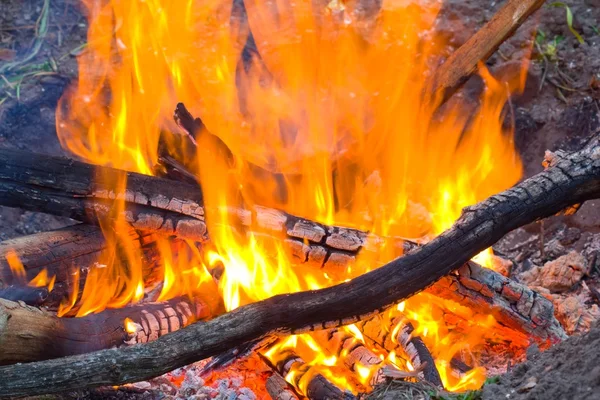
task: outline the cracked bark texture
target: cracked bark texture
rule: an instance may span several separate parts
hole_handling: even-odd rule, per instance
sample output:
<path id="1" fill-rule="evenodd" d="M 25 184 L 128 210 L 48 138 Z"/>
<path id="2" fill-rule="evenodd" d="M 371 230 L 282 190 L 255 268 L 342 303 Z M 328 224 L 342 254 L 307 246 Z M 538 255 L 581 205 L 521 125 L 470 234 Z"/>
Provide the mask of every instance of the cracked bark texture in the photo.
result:
<path id="1" fill-rule="evenodd" d="M 556 158 L 546 170 L 478 204 L 465 208 L 461 216 L 452 227 L 422 247 L 381 267 L 349 281 L 329 288 L 278 296 L 242 307 L 207 322 L 193 324 L 150 343 L 117 350 L 109 350 L 33 363 L 1 367 L 0 396 L 17 396 L 51 393 L 82 388 L 121 384 L 145 380 L 199 360 L 221 353 L 233 347 L 270 334 L 287 334 L 353 323 L 366 318 L 428 287 L 443 276 L 460 267 L 481 251 L 491 246 L 503 236 L 516 228 L 556 213 L 572 205 L 600 197 L 600 143 L 596 136 L 582 151 Z"/>
<path id="2" fill-rule="evenodd" d="M 0 299 L 0 365 L 38 361 L 78 354 L 127 345 L 150 342 L 168 333 L 173 332 L 198 320 L 208 318 L 210 314 L 209 307 L 199 300 L 192 301 L 182 297 L 173 299 L 162 303 L 140 304 L 118 309 L 109 309 L 97 314 L 93 314 L 79 318 L 59 318 L 48 312 L 16 302 Z M 124 319 L 129 317 L 136 328 L 135 332 L 127 333 L 124 328 Z"/>

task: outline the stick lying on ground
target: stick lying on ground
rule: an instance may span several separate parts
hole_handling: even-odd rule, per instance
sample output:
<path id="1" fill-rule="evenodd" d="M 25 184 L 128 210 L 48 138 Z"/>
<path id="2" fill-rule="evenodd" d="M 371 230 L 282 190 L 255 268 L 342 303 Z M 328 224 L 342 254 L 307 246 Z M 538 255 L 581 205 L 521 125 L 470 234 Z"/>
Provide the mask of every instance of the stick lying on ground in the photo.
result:
<path id="1" fill-rule="evenodd" d="M 207 322 L 197 323 L 150 343 L 117 350 L 106 350 L 89 354 L 27 364 L 14 365 L 0 368 L 0 396 L 18 396 L 51 393 L 88 387 L 120 384 L 148 379 L 185 365 L 220 353 L 230 348 L 268 334 L 288 334 L 352 323 L 369 316 L 422 290 L 455 269 L 514 229 L 560 211 L 571 205 L 600 197 L 600 144 L 597 136 L 582 150 L 570 155 L 549 157 L 548 169 L 476 205 L 465 208 L 462 215 L 450 229 L 420 248 L 379 268 L 345 283 L 324 289 L 278 296 L 242 307 Z"/>

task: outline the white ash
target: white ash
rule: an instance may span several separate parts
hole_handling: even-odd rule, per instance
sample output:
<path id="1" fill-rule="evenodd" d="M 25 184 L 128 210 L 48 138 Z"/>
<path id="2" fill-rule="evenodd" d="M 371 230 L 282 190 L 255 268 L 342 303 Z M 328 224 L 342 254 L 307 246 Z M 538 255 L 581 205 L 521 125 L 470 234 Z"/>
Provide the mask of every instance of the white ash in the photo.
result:
<path id="1" fill-rule="evenodd" d="M 200 362 L 173 371 L 160 377 L 147 381 L 138 382 L 131 385 L 137 389 L 148 391 L 160 396 L 161 399 L 170 400 L 257 400 L 257 397 L 251 389 L 243 386 L 243 379 L 236 377 L 219 379 L 210 385 L 207 385 L 205 381 L 200 375 L 201 366 L 206 362 Z M 172 381 L 178 381 L 183 377 L 182 383 L 178 386 Z"/>

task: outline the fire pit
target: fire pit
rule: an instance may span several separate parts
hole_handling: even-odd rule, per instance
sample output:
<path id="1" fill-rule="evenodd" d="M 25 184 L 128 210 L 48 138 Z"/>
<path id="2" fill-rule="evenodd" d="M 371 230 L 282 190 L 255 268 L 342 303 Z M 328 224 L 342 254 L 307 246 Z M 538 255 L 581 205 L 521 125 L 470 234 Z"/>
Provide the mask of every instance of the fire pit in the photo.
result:
<path id="1" fill-rule="evenodd" d="M 600 197 L 600 136 L 591 134 L 537 158 L 535 172 L 519 154 L 528 143 L 515 135 L 519 102 L 530 91 L 532 58 L 549 69 L 548 43 L 531 38 L 507 68 L 499 71 L 484 64 L 544 1 L 507 1 L 457 50 L 443 28 L 452 14 L 437 2 L 281 2 L 243 1 L 134 2 L 82 0 L 78 5 L 87 19 L 87 46 L 77 51 L 78 72 L 56 104 L 56 135 L 68 157 L 0 148 L 0 205 L 72 219 L 62 226 L 4 240 L 0 250 L 0 396 L 23 396 L 109 386 L 131 393 L 155 390 L 179 398 L 355 399 L 393 382 L 417 382 L 438 393 L 480 389 L 488 377 L 506 372 L 535 348 L 547 349 L 573 334 L 587 331 L 600 316 L 600 293 L 588 278 L 595 274 L 600 238 L 549 219 L 547 225 L 530 225 L 550 216 L 576 214 L 584 202 Z M 16 55 L 0 71 L 11 89 L 19 90 L 10 79 L 27 64 L 28 55 Z M 41 36 L 53 11 L 47 1 L 41 4 L 35 30 Z M 537 83 L 541 88 L 548 79 L 563 95 L 564 85 L 545 75 Z"/>

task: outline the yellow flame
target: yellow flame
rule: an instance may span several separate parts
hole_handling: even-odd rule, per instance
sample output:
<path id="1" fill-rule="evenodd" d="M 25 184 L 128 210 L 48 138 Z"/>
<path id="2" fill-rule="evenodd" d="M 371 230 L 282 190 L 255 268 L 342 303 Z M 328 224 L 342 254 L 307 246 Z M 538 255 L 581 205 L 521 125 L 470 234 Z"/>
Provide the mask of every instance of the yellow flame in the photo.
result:
<path id="1" fill-rule="evenodd" d="M 284 2 L 275 8 L 270 0 L 245 0 L 245 13 L 229 0 L 189 0 L 184 4 L 162 0 L 136 2 L 83 0 L 89 15 L 88 50 L 79 57 L 79 79 L 61 99 L 57 113 L 57 129 L 62 146 L 89 162 L 147 174 L 157 170 L 159 145 L 178 157 L 202 184 L 211 247 L 200 251 L 195 244 L 159 237 L 153 238 L 160 262 L 150 268 L 138 236 L 129 227 L 124 201 L 127 178 L 125 174 L 112 183 L 115 200 L 106 219 L 100 221 L 108 246 L 87 274 L 85 286 L 79 295 L 79 270 L 75 277 L 70 298 L 62 304 L 58 314 L 82 315 L 139 301 L 158 287 L 160 301 L 184 294 L 196 297 L 218 289 L 227 311 L 280 294 L 316 289 L 347 281 L 401 255 L 401 249 L 384 244 L 376 255 L 361 254 L 353 264 L 338 269 L 301 263 L 311 256 L 283 240 L 286 227 L 279 227 L 282 236 L 261 233 L 261 226 L 240 227 L 238 216 L 230 210 L 257 205 L 279 209 L 327 224 L 356 227 L 380 235 L 431 238 L 449 228 L 466 207 L 514 184 L 520 178 L 521 164 L 514 150 L 511 133 L 502 127 L 504 105 L 510 92 L 522 87 L 522 73 L 515 82 L 499 82 L 482 66 L 479 71 L 487 87 L 476 110 L 460 100 L 440 112 L 437 100 L 423 95 L 445 45 L 433 28 L 439 7 L 438 2 L 394 1 L 358 5 L 353 2 Z M 443 312 L 455 306 L 420 294 L 396 307 L 406 314 L 434 354 L 447 388 L 477 387 L 484 381 L 481 373 L 471 373 L 457 381 L 450 375 L 450 360 L 459 350 L 478 346 L 491 326 L 479 321 L 465 338 L 444 324 Z M 285 377 L 302 391 L 316 372 L 356 393 L 372 370 L 360 365 L 355 376 L 342 368 L 349 351 L 332 354 L 310 334 L 290 337 L 265 353 L 272 361 L 291 348 L 306 360 L 308 371 L 292 371 Z M 194 115 L 201 117 L 206 129 L 196 137 L 197 149 L 190 149 L 172 118 L 174 104 L 183 101 Z M 224 142 L 234 155 L 233 165 L 211 138 L 211 132 Z M 368 341 L 355 325 L 345 330 L 366 346 Z M 250 31 L 260 57 L 247 56 Z M 216 284 L 210 273 L 222 267 L 224 272 Z M 476 257 L 485 264 L 490 250 Z M 400 326 L 389 327 L 395 335 Z"/>

